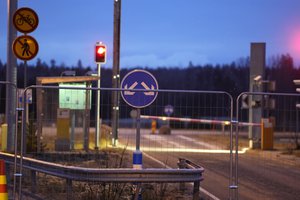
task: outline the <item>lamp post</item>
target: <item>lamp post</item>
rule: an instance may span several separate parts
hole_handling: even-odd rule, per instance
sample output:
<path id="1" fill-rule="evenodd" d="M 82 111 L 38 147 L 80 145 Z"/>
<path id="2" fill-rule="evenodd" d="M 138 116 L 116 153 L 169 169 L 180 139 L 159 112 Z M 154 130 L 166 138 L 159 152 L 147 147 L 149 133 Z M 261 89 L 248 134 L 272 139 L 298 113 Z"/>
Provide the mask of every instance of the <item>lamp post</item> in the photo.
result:
<path id="1" fill-rule="evenodd" d="M 121 17 L 121 0 L 114 0 L 114 26 L 113 47 L 113 55 L 112 86 L 114 88 L 119 88 L 120 86 L 120 39 Z M 112 94 L 112 135 L 113 139 L 112 140 L 112 144 L 113 146 L 117 146 L 118 142 L 118 137 L 119 115 L 119 103 L 120 95 L 118 91 L 113 91 Z"/>

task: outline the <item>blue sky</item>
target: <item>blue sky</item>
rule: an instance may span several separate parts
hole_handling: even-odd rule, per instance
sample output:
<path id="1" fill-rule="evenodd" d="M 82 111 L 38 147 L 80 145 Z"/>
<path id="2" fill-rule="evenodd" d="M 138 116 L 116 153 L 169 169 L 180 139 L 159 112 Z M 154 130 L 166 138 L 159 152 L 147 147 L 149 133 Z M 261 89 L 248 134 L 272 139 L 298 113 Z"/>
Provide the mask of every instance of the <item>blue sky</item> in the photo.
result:
<path id="1" fill-rule="evenodd" d="M 267 59 L 276 55 L 289 53 L 300 66 L 300 0 L 122 0 L 121 45 L 121 67 L 150 66 L 150 67 L 163 66 L 171 67 L 173 66 L 186 67 L 191 60 L 193 64 L 225 64 L 249 56 L 251 42 L 267 42 Z M 84 65 L 95 67 L 94 60 L 94 46 L 97 41 L 103 41 L 109 47 L 108 63 L 104 66 L 110 68 L 112 64 L 113 28 L 113 0 L 19 0 L 19 7 L 30 7 L 37 12 L 40 22 L 38 28 L 31 34 L 39 43 L 39 52 L 37 57 L 50 64 L 51 58 L 56 60 L 57 64 L 64 63 L 68 66 L 77 64 L 79 58 Z M 7 36 L 7 0 L 0 0 L 0 58 L 2 62 L 6 62 Z M 33 59 L 30 63 L 35 63 L 37 59 Z"/>

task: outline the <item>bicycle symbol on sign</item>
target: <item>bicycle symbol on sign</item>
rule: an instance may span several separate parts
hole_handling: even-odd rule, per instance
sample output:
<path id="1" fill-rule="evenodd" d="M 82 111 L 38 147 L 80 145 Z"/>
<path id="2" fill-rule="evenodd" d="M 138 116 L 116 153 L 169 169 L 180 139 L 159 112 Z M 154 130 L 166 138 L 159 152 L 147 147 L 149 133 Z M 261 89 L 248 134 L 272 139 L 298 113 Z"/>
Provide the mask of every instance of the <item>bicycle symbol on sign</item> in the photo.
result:
<path id="1" fill-rule="evenodd" d="M 30 16 L 30 15 L 25 16 L 21 14 L 20 14 L 19 18 L 16 19 L 16 23 L 19 25 L 23 25 L 25 23 L 23 22 L 30 24 L 28 25 L 33 25 L 35 24 L 35 20 L 31 17 Z"/>

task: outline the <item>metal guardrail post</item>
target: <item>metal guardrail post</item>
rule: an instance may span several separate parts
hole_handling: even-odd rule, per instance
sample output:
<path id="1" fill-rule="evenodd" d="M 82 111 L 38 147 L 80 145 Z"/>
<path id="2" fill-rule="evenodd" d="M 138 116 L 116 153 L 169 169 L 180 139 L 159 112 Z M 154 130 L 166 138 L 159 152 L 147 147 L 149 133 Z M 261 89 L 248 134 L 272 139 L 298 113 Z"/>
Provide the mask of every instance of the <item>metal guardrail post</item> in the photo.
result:
<path id="1" fill-rule="evenodd" d="M 73 196 L 72 193 L 72 180 L 70 179 L 66 179 L 66 186 L 67 200 L 72 200 L 73 199 L 72 196 Z"/>
<path id="2" fill-rule="evenodd" d="M 200 181 L 196 181 L 194 182 L 193 193 L 193 200 L 199 200 L 200 191 L 199 187 L 200 189 Z"/>
<path id="3" fill-rule="evenodd" d="M 37 186 L 36 177 L 36 171 L 34 170 L 30 170 L 31 172 L 31 191 L 32 193 L 36 193 L 37 189 L 36 191 Z"/>
<path id="4" fill-rule="evenodd" d="M 192 169 L 201 168 L 198 165 L 190 161 L 183 158 L 179 158 L 179 160 L 177 164 L 180 169 Z M 194 181 L 193 192 L 193 200 L 199 200 L 200 190 L 200 180 L 196 181 Z M 180 190 L 180 191 L 184 191 L 185 187 L 185 183 L 183 182 L 181 182 L 179 186 Z"/>
<path id="5" fill-rule="evenodd" d="M 186 169 L 187 168 L 186 164 L 186 160 L 182 158 L 179 158 L 179 160 L 177 164 L 180 170 L 181 169 Z M 185 189 L 185 183 L 184 182 L 180 182 L 179 185 L 179 187 L 180 191 L 184 191 Z"/>

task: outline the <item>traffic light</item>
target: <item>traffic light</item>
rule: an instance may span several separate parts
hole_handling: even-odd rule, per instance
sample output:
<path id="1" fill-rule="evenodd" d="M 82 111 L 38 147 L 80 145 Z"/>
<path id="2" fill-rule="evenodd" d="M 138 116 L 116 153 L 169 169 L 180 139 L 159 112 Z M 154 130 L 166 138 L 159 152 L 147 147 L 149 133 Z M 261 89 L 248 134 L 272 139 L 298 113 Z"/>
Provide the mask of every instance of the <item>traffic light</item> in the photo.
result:
<path id="1" fill-rule="evenodd" d="M 106 54 L 107 50 L 105 45 L 103 44 L 99 44 L 97 43 L 95 47 L 95 62 L 98 64 L 102 64 L 106 63 Z"/>

